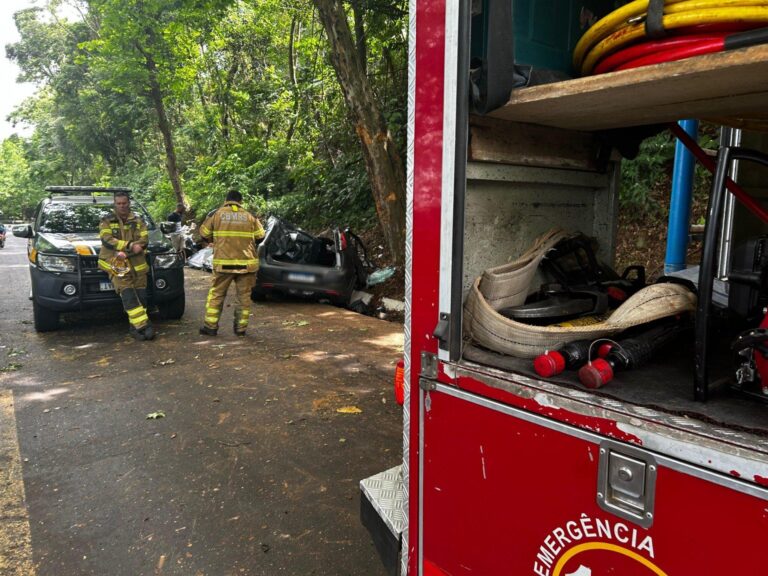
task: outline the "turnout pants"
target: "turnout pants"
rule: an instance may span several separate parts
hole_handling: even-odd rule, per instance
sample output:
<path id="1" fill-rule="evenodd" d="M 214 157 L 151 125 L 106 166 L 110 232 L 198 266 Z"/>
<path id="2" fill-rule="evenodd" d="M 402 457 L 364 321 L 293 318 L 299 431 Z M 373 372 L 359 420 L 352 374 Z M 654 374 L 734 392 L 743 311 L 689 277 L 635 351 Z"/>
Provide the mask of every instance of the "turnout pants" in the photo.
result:
<path id="1" fill-rule="evenodd" d="M 111 281 L 122 301 L 124 309 L 127 313 L 130 325 L 136 330 L 140 330 L 144 328 L 149 324 L 149 320 L 146 308 L 146 298 L 147 274 L 138 274 L 134 277 L 131 275 L 121 278 L 116 276 L 112 276 Z"/>
<path id="2" fill-rule="evenodd" d="M 230 284 L 234 281 L 236 289 L 236 303 L 234 315 L 234 328 L 235 332 L 245 333 L 249 322 L 251 299 L 251 291 L 255 283 L 256 273 L 238 273 L 214 272 L 211 287 L 208 293 L 204 321 L 206 327 L 214 330 L 218 328 L 225 297 Z"/>

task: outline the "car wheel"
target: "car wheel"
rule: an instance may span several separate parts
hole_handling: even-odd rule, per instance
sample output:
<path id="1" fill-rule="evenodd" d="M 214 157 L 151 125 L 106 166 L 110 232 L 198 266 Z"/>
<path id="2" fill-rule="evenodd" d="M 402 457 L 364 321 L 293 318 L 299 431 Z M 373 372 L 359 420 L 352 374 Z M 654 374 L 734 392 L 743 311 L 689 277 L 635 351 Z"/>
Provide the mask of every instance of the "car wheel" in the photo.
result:
<path id="1" fill-rule="evenodd" d="M 185 309 L 185 294 L 183 293 L 173 300 L 158 305 L 158 310 L 161 318 L 164 319 L 174 320 L 179 319 L 183 316 Z"/>
<path id="2" fill-rule="evenodd" d="M 44 332 L 56 330 L 59 326 L 59 312 L 51 310 L 42 306 L 33 300 L 33 311 L 34 327 L 37 332 Z"/>

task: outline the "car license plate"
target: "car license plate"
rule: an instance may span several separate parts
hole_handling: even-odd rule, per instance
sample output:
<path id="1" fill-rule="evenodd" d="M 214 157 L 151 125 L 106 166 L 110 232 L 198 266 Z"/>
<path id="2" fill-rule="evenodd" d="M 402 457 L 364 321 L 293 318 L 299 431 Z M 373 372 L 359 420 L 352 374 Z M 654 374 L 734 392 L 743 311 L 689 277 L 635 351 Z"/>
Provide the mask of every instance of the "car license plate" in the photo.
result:
<path id="1" fill-rule="evenodd" d="M 287 273 L 287 280 L 290 281 L 308 283 L 315 283 L 315 277 L 313 274 L 305 273 Z"/>
<path id="2" fill-rule="evenodd" d="M 99 282 L 99 287 L 101 291 L 114 291 L 114 287 L 111 282 Z"/>

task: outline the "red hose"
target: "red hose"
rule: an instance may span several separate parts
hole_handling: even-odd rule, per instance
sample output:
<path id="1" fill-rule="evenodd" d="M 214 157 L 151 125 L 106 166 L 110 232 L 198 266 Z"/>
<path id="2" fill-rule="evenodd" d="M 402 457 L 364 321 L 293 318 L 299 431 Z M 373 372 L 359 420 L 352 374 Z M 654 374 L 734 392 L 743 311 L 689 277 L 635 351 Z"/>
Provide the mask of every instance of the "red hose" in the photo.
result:
<path id="1" fill-rule="evenodd" d="M 671 36 L 661 39 L 640 42 L 608 55 L 597 63 L 592 74 L 599 74 L 683 59 L 689 57 L 721 51 L 731 48 L 728 42 L 755 30 L 754 24 L 734 22 L 726 22 L 681 28 L 673 32 Z M 754 43 L 762 43 L 767 41 L 764 37 Z"/>
<path id="2" fill-rule="evenodd" d="M 703 34 L 687 36 L 682 36 L 646 42 L 634 45 L 626 49 L 612 54 L 605 58 L 595 67 L 594 74 L 600 74 L 620 69 L 627 63 L 642 58 L 653 57 L 659 54 L 664 54 L 668 51 L 684 49 L 704 43 L 709 44 L 716 44 L 718 49 L 722 49 L 725 33 L 719 34 Z"/>
<path id="3" fill-rule="evenodd" d="M 688 45 L 671 48 L 628 61 L 615 68 L 615 70 L 625 70 L 642 66 L 674 61 L 690 57 L 722 51 L 724 48 L 724 38 L 720 38 L 709 40 L 701 40 L 697 42 L 692 42 Z"/>

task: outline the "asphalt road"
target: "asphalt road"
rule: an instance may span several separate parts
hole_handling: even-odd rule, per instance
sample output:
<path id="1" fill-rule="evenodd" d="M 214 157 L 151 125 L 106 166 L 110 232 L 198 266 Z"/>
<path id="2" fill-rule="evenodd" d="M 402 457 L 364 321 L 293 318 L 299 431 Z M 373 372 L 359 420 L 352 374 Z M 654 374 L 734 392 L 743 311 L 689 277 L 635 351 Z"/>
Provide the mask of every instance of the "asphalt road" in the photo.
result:
<path id="1" fill-rule="evenodd" d="M 270 301 L 256 305 L 248 336 L 240 340 L 230 333 L 232 309 L 227 305 L 219 336 L 211 339 L 197 333 L 210 276 L 205 272 L 186 270 L 187 311 L 181 321 L 155 323 L 159 333 L 155 342 L 136 342 L 127 335 L 127 322 L 121 310 L 98 310 L 67 318 L 58 332 L 38 334 L 33 330 L 25 241 L 10 236 L 0 256 L 0 576 L 275 575 L 385 575 L 368 534 L 359 522 L 359 480 L 399 463 L 402 417 L 393 399 L 391 380 L 396 362 L 402 353 L 402 326 L 321 304 Z M 164 413 L 163 418 L 147 419 L 152 413 Z"/>

